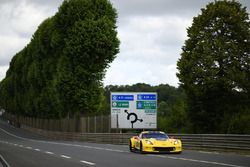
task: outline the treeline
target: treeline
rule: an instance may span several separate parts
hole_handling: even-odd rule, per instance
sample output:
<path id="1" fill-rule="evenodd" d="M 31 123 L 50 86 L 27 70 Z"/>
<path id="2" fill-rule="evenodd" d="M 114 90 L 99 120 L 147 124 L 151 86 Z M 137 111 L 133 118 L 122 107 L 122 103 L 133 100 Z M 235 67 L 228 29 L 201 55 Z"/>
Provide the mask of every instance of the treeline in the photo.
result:
<path id="1" fill-rule="evenodd" d="M 105 94 L 105 105 L 104 103 L 103 107 L 104 114 L 106 111 L 106 114 L 110 114 L 110 92 L 157 92 L 158 100 L 158 109 L 157 114 L 158 118 L 157 122 L 158 126 L 158 129 L 168 132 L 179 133 L 187 133 L 191 132 L 189 120 L 187 114 L 186 95 L 183 89 L 174 87 L 167 84 L 163 84 L 156 86 L 152 86 L 148 84 L 142 83 L 136 83 L 138 84 L 130 85 L 120 85 L 122 86 L 114 85 L 109 85 L 105 87 L 104 96 Z"/>
<path id="2" fill-rule="evenodd" d="M 55 15 L 45 20 L 38 28 L 34 34 L 29 44 L 21 51 L 14 56 L 11 62 L 5 78 L 0 82 L 0 106 L 8 112 L 18 115 L 22 115 L 43 118 L 61 118 L 67 116 L 71 117 L 77 115 L 99 111 L 101 107 L 103 99 L 102 92 L 103 94 L 102 81 L 106 69 L 110 63 L 114 60 L 115 56 L 119 51 L 119 41 L 117 37 L 116 24 L 117 13 L 108 0 L 65 0 Z"/>

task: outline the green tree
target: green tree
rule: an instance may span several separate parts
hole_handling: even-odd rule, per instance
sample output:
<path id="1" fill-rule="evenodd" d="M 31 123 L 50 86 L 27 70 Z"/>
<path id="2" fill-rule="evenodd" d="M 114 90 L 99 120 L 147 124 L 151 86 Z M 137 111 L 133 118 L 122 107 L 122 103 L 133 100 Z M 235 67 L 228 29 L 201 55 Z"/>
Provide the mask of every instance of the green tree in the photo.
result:
<path id="1" fill-rule="evenodd" d="M 167 108 L 169 108 L 167 112 L 163 113 L 165 114 L 163 116 L 161 110 L 163 109 L 161 108 L 164 103 L 165 102 L 161 102 L 158 108 L 158 114 L 159 112 L 158 119 L 158 129 L 171 133 L 186 133 L 190 132 L 190 124 L 186 110 L 186 102 L 183 100 L 179 99 L 176 101 Z"/>
<path id="2" fill-rule="evenodd" d="M 103 98 L 102 93 L 102 80 L 105 74 L 105 70 L 114 59 L 116 54 L 118 53 L 119 41 L 117 38 L 117 32 L 115 31 L 116 25 L 116 12 L 106 0 L 77 0 L 69 2 L 65 1 L 63 6 L 58 10 L 62 13 L 56 17 L 67 15 L 67 19 L 63 18 L 57 22 L 58 26 L 63 23 L 72 27 L 67 30 L 67 40 L 65 43 L 65 47 L 63 50 L 63 55 L 59 61 L 57 86 L 60 98 L 64 100 L 63 105 L 66 110 L 72 115 L 75 113 L 81 113 L 86 112 L 91 113 L 100 111 Z M 71 8 L 63 8 L 70 4 Z M 83 8 L 79 8 L 81 4 L 85 6 Z M 71 21 L 75 20 L 75 22 Z"/>
<path id="3" fill-rule="evenodd" d="M 228 132 L 229 123 L 229 119 L 233 119 L 233 115 L 246 113 L 250 113 L 250 55 L 250 26 L 249 15 L 246 11 L 246 8 L 241 6 L 241 4 L 235 1 L 215 1 L 207 5 L 205 9 L 201 9 L 202 13 L 193 19 L 193 24 L 187 31 L 188 37 L 182 49 L 183 51 L 177 64 L 179 72 L 177 75 L 180 81 L 181 85 L 185 90 L 187 94 L 189 116 L 193 124 L 194 131 L 198 133 L 203 133 Z"/>
<path id="4" fill-rule="evenodd" d="M 0 84 L 0 94 L 1 98 L 0 105 L 8 112 L 29 116 L 47 118 L 54 118 L 79 115 L 83 114 L 100 112 L 104 98 L 102 81 L 109 64 L 115 59 L 116 55 L 119 51 L 119 41 L 117 37 L 116 26 L 117 13 L 108 0 L 65 0 L 55 15 L 42 22 L 32 37 L 31 42 L 21 51 L 15 55 L 10 64 L 6 77 Z"/>

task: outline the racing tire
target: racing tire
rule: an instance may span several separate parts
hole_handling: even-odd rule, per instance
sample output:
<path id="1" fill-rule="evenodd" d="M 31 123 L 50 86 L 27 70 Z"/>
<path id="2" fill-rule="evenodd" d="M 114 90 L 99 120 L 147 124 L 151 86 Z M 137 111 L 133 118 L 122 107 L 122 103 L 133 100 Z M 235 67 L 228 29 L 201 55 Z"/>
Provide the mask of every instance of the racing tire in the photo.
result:
<path id="1" fill-rule="evenodd" d="M 132 148 L 132 143 L 130 139 L 129 144 L 129 148 L 130 152 L 133 152 L 134 150 L 133 146 Z"/>
<path id="2" fill-rule="evenodd" d="M 143 149 L 143 145 L 141 141 L 140 143 L 140 150 L 139 151 L 142 155 L 144 153 Z"/>

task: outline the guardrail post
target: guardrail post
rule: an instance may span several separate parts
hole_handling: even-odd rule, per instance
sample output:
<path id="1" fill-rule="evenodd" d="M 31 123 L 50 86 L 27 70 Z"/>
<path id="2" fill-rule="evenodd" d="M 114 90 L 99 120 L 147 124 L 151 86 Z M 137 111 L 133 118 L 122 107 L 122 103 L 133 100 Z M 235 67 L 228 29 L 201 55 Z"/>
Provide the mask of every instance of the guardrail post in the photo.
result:
<path id="1" fill-rule="evenodd" d="M 96 116 L 94 116 L 94 133 L 96 133 L 97 127 Z"/>
<path id="2" fill-rule="evenodd" d="M 87 117 L 87 122 L 88 126 L 87 133 L 90 133 L 90 124 L 89 117 Z"/>
<path id="3" fill-rule="evenodd" d="M 108 132 L 111 133 L 111 116 L 109 114 L 108 119 Z"/>

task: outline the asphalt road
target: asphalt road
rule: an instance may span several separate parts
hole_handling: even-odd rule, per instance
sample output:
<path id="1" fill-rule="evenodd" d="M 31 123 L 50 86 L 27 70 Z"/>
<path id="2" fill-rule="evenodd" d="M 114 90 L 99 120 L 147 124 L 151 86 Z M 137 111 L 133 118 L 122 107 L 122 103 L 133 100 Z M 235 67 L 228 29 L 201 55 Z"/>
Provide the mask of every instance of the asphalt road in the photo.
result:
<path id="1" fill-rule="evenodd" d="M 52 166 L 69 167 L 82 166 L 91 167 L 89 166 L 98 167 L 172 167 L 179 167 L 183 166 L 188 167 L 250 167 L 250 156 L 246 155 L 241 155 L 226 153 L 222 153 L 199 151 L 184 150 L 182 154 L 146 154 L 132 153 L 128 151 L 128 146 L 120 145 L 101 144 L 81 142 L 57 141 L 52 141 L 40 136 L 31 133 L 19 128 L 12 127 L 0 119 L 0 157 L 12 167 L 48 167 Z M 0 162 L 0 167 L 3 166 Z"/>

